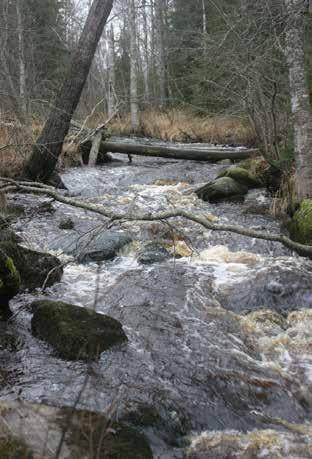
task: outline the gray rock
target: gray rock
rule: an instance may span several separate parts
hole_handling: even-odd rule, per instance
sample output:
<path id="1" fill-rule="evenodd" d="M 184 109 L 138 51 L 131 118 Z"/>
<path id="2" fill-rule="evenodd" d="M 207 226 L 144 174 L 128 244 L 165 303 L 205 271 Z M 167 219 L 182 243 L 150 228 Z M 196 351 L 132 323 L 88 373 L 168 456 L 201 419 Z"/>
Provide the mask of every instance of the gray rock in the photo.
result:
<path id="1" fill-rule="evenodd" d="M 156 243 L 149 243 L 142 248 L 138 254 L 137 257 L 138 262 L 142 264 L 150 264 L 167 261 L 167 260 L 171 258 L 171 256 L 169 252 L 160 244 Z"/>
<path id="2" fill-rule="evenodd" d="M 221 177 L 209 183 L 203 187 L 196 191 L 196 194 L 205 201 L 215 202 L 220 201 L 226 200 L 237 201 L 243 200 L 248 191 L 247 186 L 241 184 L 229 177 Z"/>
<path id="3" fill-rule="evenodd" d="M 32 303 L 31 308 L 35 312 L 31 322 L 33 335 L 40 338 L 50 344 L 55 350 L 57 355 L 66 360 L 95 360 L 99 358 L 101 353 L 116 344 L 127 341 L 127 338 L 120 323 L 116 320 L 110 317 L 99 314 L 94 311 L 76 306 L 60 302 L 45 300 L 40 300 Z"/>
<path id="4" fill-rule="evenodd" d="M 111 260 L 117 256 L 119 250 L 132 241 L 132 237 L 130 233 L 118 231 L 100 231 L 102 232 L 94 231 L 89 233 L 79 239 L 73 251 L 80 262 L 100 261 Z"/>

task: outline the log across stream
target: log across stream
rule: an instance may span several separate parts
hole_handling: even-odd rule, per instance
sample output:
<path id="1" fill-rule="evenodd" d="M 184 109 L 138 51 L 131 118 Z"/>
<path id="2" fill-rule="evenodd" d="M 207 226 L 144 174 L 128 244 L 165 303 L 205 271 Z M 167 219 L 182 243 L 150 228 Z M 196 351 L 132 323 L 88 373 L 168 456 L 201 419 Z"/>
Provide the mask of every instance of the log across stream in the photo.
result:
<path id="1" fill-rule="evenodd" d="M 259 152 L 255 149 L 239 148 L 233 147 L 211 146 L 198 146 L 198 144 L 184 144 L 168 145 L 164 144 L 151 145 L 146 143 L 119 141 L 110 140 L 101 143 L 100 152 L 106 152 L 145 156 L 166 158 L 173 159 L 207 161 L 213 161 L 227 159 L 246 159 Z"/>

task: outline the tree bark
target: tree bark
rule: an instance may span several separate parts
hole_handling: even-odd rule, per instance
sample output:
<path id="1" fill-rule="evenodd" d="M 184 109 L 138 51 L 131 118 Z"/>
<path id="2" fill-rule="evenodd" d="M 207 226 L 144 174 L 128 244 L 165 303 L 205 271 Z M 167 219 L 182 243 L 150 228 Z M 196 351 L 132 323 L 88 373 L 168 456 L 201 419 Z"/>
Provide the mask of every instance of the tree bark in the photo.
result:
<path id="1" fill-rule="evenodd" d="M 295 158 L 297 164 L 295 186 L 296 195 L 299 200 L 307 198 L 312 199 L 312 117 L 308 87 L 305 72 L 304 45 L 303 37 L 304 31 L 304 2 L 301 0 L 285 0 L 286 9 L 288 17 L 288 26 L 286 32 L 286 42 L 285 53 L 287 61 L 289 74 L 289 83 L 291 99 L 291 108 L 293 117 L 295 149 Z"/>
<path id="2" fill-rule="evenodd" d="M 77 48 L 74 52 L 69 70 L 62 87 L 57 97 L 53 108 L 40 136 L 33 148 L 32 154 L 24 169 L 24 174 L 28 179 L 43 181 L 48 181 L 54 171 L 58 158 L 61 153 L 63 143 L 69 129 L 71 119 L 80 99 L 94 56 L 95 52 L 105 24 L 113 6 L 113 0 L 93 0 L 85 25 L 80 37 Z"/>
<path id="3" fill-rule="evenodd" d="M 165 20 L 166 6 L 164 0 L 156 0 L 155 5 L 156 20 L 157 24 L 158 46 L 158 64 L 159 86 L 159 107 L 161 111 L 165 109 L 166 105 L 167 94 L 166 87 L 166 64 L 165 41 Z"/>
<path id="4" fill-rule="evenodd" d="M 134 133 L 139 131 L 140 122 L 139 119 L 138 90 L 138 76 L 137 53 L 137 43 L 136 24 L 136 20 L 135 5 L 134 0 L 128 0 L 129 29 L 130 37 L 130 95 L 131 117 L 131 126 Z"/>
<path id="5" fill-rule="evenodd" d="M 174 159 L 206 161 L 228 159 L 246 159 L 259 152 L 258 151 L 245 149 L 240 150 L 230 149 L 207 149 L 195 147 L 182 147 L 182 148 L 153 145 L 149 145 L 140 143 L 128 143 L 116 142 L 110 141 L 112 142 L 102 142 L 100 149 L 101 153 L 109 152 L 113 153 L 130 154 L 142 156 L 160 157 Z"/>

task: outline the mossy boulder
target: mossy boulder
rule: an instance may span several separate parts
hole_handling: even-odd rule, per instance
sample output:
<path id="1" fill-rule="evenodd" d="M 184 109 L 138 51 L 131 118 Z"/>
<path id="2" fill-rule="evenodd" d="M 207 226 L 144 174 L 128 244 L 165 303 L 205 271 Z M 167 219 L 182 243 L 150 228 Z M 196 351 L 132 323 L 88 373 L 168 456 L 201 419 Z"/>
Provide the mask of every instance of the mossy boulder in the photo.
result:
<path id="1" fill-rule="evenodd" d="M 231 178 L 242 185 L 246 186 L 246 187 L 251 189 L 254 188 L 259 188 L 263 185 L 261 181 L 256 177 L 251 174 L 247 169 L 237 166 L 232 166 L 219 174 L 217 178 L 224 177 L 229 177 Z"/>
<path id="2" fill-rule="evenodd" d="M 118 422 L 111 422 L 101 415 L 86 411 L 76 411 L 72 419 L 71 426 L 67 440 L 68 445 L 72 444 L 72 459 L 80 459 L 82 456 L 91 459 L 96 459 L 99 457 L 107 459 L 153 459 L 153 455 L 149 444 L 144 434 L 124 423 Z"/>
<path id="3" fill-rule="evenodd" d="M 127 338 L 120 323 L 116 320 L 110 317 L 100 314 L 88 309 L 69 304 L 47 300 L 40 300 L 32 303 L 31 307 L 34 312 L 31 324 L 33 335 L 49 343 L 55 350 L 56 355 L 66 360 L 95 360 L 99 358 L 101 353 L 114 345 L 127 341 Z"/>
<path id="4" fill-rule="evenodd" d="M 226 200 L 235 201 L 240 201 L 244 200 L 244 196 L 248 193 L 248 187 L 238 182 L 230 177 L 220 177 L 213 181 L 196 191 L 196 193 L 199 197 L 205 201 L 214 202 Z"/>
<path id="5" fill-rule="evenodd" d="M 290 237 L 294 240 L 301 243 L 305 244 L 312 245 L 312 200 L 307 199 L 302 201 L 299 206 L 297 210 L 294 214 L 289 224 L 288 228 L 290 233 Z"/>
<path id="6" fill-rule="evenodd" d="M 0 459 L 33 459 L 33 455 L 29 448 L 19 439 L 12 437 L 4 436 L 0 438 Z"/>
<path id="7" fill-rule="evenodd" d="M 37 288 L 41 288 L 44 283 L 48 287 L 60 281 L 63 272 L 61 262 L 55 257 L 49 254 L 42 253 L 22 247 L 11 241 L 7 241 L 3 242 L 0 242 L 0 250 L 3 250 L 14 262 L 14 264 L 20 275 L 21 279 L 21 289 L 31 291 Z"/>
<path id="8" fill-rule="evenodd" d="M 14 297 L 19 291 L 20 287 L 20 276 L 14 264 L 13 260 L 9 257 L 5 251 L 0 248 L 0 317 L 5 320 L 10 317 L 11 313 L 9 306 L 10 299 Z"/>

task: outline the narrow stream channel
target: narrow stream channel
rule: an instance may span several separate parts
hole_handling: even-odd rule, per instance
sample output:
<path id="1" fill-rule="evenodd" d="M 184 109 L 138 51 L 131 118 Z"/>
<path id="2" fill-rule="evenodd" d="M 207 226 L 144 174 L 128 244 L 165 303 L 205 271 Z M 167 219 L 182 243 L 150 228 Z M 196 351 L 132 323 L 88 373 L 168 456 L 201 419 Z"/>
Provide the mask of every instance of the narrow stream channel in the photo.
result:
<path id="1" fill-rule="evenodd" d="M 182 219 L 165 223 L 122 223 L 109 228 L 102 217 L 54 202 L 52 213 L 32 214 L 31 207 L 38 198 L 26 196 L 16 198 L 28 205 L 29 213 L 15 224 L 16 231 L 21 235 L 26 246 L 58 255 L 65 264 L 63 280 L 46 291 L 44 296 L 94 309 L 120 320 L 130 342 L 103 353 L 99 362 L 93 365 L 88 385 L 83 395 L 81 407 L 104 412 L 114 403 L 116 417 L 140 425 L 149 438 L 156 458 L 181 458 L 192 437 L 194 451 L 203 443 L 224 436 L 219 457 L 273 457 L 260 440 L 264 428 L 272 430 L 270 441 L 289 454 L 274 457 L 311 458 L 311 441 L 307 439 L 311 420 L 312 358 L 312 262 L 293 254 L 278 243 L 256 240 L 229 233 L 214 233 Z M 131 165 L 120 156 L 119 161 L 97 168 L 75 168 L 67 170 L 62 177 L 70 193 L 91 202 L 104 205 L 108 208 L 126 211 L 148 210 L 152 212 L 177 207 L 203 213 L 220 222 L 232 222 L 251 228 L 279 232 L 281 224 L 266 212 L 271 202 L 263 189 L 250 192 L 244 204 L 211 204 L 200 200 L 193 192 L 196 188 L 214 178 L 224 165 L 135 157 Z M 0 398 L 8 400 L 20 398 L 30 401 L 58 406 L 70 406 L 81 388 L 87 369 L 86 364 L 79 362 L 66 362 L 54 357 L 49 347 L 32 336 L 30 330 L 31 312 L 25 307 L 37 295 L 23 294 L 13 299 L 12 308 L 19 312 L 12 326 L 18 332 L 22 342 L 19 351 L 6 357 L 8 368 L 19 368 L 13 384 L 3 390 Z M 109 234 L 126 234 L 131 241 L 121 249 L 115 259 L 100 263 L 74 261 L 71 252 L 80 239 L 95 227 Z M 164 242 L 183 256 L 151 264 L 139 264 L 136 254 L 150 241 Z M 246 440 L 255 447 L 258 455 L 234 456 Z M 76 226 L 73 230 L 60 230 L 59 222 L 69 216 Z M 291 429 L 287 423 L 300 424 L 302 432 Z M 248 431 L 254 431 L 250 438 L 243 435 Z"/>

